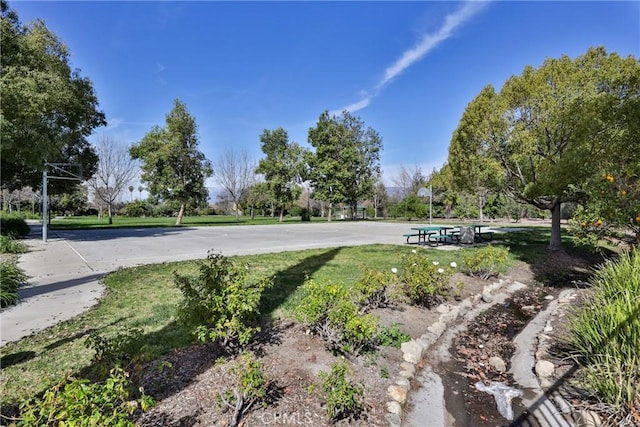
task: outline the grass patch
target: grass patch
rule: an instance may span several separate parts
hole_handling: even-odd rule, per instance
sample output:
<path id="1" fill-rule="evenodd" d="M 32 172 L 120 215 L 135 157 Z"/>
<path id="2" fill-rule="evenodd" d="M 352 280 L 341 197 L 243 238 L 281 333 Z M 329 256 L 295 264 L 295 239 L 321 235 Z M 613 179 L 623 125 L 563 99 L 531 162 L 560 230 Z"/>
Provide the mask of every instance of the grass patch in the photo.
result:
<path id="1" fill-rule="evenodd" d="M 12 257 L 7 257 L 0 260 L 0 307 L 5 307 L 14 304 L 18 299 L 18 289 L 26 279 L 26 276 L 23 271 L 17 265 L 17 260 Z"/>
<path id="2" fill-rule="evenodd" d="M 5 254 L 16 254 L 25 253 L 28 249 L 26 244 L 17 240 L 12 236 L 0 235 L 0 253 Z"/>
<path id="3" fill-rule="evenodd" d="M 597 400 L 610 406 L 612 412 L 623 417 L 625 412 L 632 414 L 640 396 L 640 251 L 622 253 L 617 260 L 608 262 L 597 271 L 592 281 L 595 292 L 586 305 L 572 316 L 570 339 L 571 354 L 582 367 L 582 386 Z"/>

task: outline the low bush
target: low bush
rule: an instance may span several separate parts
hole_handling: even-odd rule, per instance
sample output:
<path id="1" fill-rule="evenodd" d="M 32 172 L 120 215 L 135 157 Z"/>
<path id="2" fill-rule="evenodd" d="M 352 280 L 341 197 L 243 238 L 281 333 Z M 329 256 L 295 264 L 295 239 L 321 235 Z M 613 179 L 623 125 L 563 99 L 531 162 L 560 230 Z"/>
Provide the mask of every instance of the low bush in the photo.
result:
<path id="1" fill-rule="evenodd" d="M 595 292 L 582 308 L 573 313 L 571 317 L 569 345 L 570 353 L 581 367 L 583 387 L 600 402 L 609 406 L 610 412 L 617 414 L 620 424 L 627 417 L 637 414 L 640 396 L 640 253 L 636 251 L 622 253 L 616 261 L 609 261 L 596 272 L 592 280 L 592 284 Z"/>
<path id="2" fill-rule="evenodd" d="M 314 333 L 322 337 L 332 351 L 347 354 L 352 353 L 357 354 L 364 350 L 374 346 L 378 322 L 378 318 L 370 314 L 361 314 L 356 303 L 349 299 L 346 286 L 308 279 L 303 286 L 304 297 L 295 310 L 298 320 L 304 324 Z"/>
<path id="3" fill-rule="evenodd" d="M 0 214 L 0 234 L 6 236 L 11 236 L 15 238 L 20 237 L 24 237 L 28 235 L 30 231 L 30 228 L 23 217 L 17 214 L 9 214 L 4 212 Z"/>
<path id="4" fill-rule="evenodd" d="M 104 378 L 114 367 L 118 366 L 129 371 L 132 363 L 141 357 L 141 350 L 143 347 L 143 330 L 136 328 L 129 328 L 111 335 L 105 335 L 94 332 L 87 337 L 85 341 L 85 346 L 95 351 L 92 361 L 92 369 L 97 378 Z"/>
<path id="5" fill-rule="evenodd" d="M 347 366 L 343 363 L 334 363 L 329 373 L 321 371 L 319 375 L 322 382 L 321 385 L 326 397 L 326 415 L 329 422 L 333 423 L 346 418 L 357 418 L 363 410 L 364 406 L 363 397 L 365 387 L 361 384 L 351 382 L 346 378 Z"/>
<path id="6" fill-rule="evenodd" d="M 263 371 L 263 364 L 258 360 L 249 352 L 243 352 L 237 360 L 231 367 L 230 372 L 234 380 L 234 388 L 218 394 L 218 401 L 233 411 L 232 417 L 229 425 L 233 427 L 238 425 L 243 415 L 253 408 L 255 405 L 259 404 L 266 408 L 267 404 L 268 380 Z"/>
<path id="7" fill-rule="evenodd" d="M 11 259 L 4 259 L 0 261 L 0 307 L 5 307 L 14 304 L 18 298 L 18 289 L 27 278 L 23 270 L 18 267 L 15 260 Z"/>
<path id="8" fill-rule="evenodd" d="M 388 327 L 381 328 L 377 335 L 377 339 L 379 344 L 385 346 L 397 348 L 400 348 L 402 343 L 407 342 L 411 340 L 411 336 L 399 329 L 399 324 L 395 323 Z"/>
<path id="9" fill-rule="evenodd" d="M 508 259 L 509 253 L 508 249 L 503 247 L 490 245 L 474 251 L 465 251 L 462 255 L 462 263 L 461 270 L 466 274 L 473 277 L 477 277 L 486 280 L 492 277 L 496 277 L 505 266 Z"/>
<path id="10" fill-rule="evenodd" d="M 0 235 L 0 253 L 6 254 L 7 253 L 18 254 L 27 252 L 27 246 L 22 242 L 15 240 L 14 236 L 4 235 Z"/>
<path id="11" fill-rule="evenodd" d="M 363 268 L 363 274 L 361 279 L 356 282 L 353 289 L 355 293 L 356 302 L 361 306 L 361 312 L 365 313 L 373 309 L 388 306 L 392 299 L 389 294 L 389 287 L 393 280 L 393 275 L 389 272 L 375 269 Z"/>
<path id="12" fill-rule="evenodd" d="M 234 265 L 232 261 L 220 254 L 209 253 L 208 257 L 200 264 L 199 275 L 193 278 L 176 274 L 174 280 L 176 285 L 185 296 L 179 307 L 178 316 L 181 321 L 193 328 L 195 336 L 202 342 L 210 341 L 219 344 L 228 352 L 237 352 L 248 343 L 254 334 L 261 329 L 255 325 L 259 319 L 259 304 L 264 290 L 272 286 L 273 282 L 272 278 L 263 278 L 253 283 L 248 280 L 248 266 Z"/>
<path id="13" fill-rule="evenodd" d="M 438 262 L 431 262 L 426 255 L 412 252 L 402 256 L 402 266 L 399 277 L 404 287 L 405 293 L 412 303 L 427 307 L 431 307 L 441 302 L 449 295 L 450 291 L 449 281 L 453 273 L 452 269 L 446 266 L 440 266 Z"/>
<path id="14" fill-rule="evenodd" d="M 47 390 L 41 398 L 34 399 L 23 402 L 20 406 L 20 415 L 17 426 L 119 426 L 135 426 L 133 415 L 139 409 L 145 411 L 155 404 L 152 398 L 144 394 L 142 389 L 138 390 L 143 394 L 136 400 L 131 400 L 130 392 L 131 386 L 127 373 L 120 368 L 114 368 L 104 383 L 93 383 L 88 380 L 69 377 L 64 379 Z"/>

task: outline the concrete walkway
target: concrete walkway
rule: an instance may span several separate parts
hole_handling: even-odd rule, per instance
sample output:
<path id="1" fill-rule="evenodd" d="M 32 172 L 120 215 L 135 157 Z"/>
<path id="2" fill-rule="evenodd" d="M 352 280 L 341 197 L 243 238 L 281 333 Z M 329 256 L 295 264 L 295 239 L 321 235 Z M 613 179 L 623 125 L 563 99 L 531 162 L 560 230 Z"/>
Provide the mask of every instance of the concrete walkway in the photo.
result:
<path id="1" fill-rule="evenodd" d="M 29 277 L 29 283 L 19 290 L 21 299 L 17 305 L 3 310 L 0 314 L 0 346 L 78 315 L 98 301 L 104 289 L 100 280 L 105 274 L 118 268 L 146 264 L 204 258 L 210 249 L 228 256 L 380 243 L 405 244 L 402 234 L 408 231 L 412 224 L 371 222 L 344 222 L 246 226 L 235 226 L 82 230 L 50 231 L 47 244 L 41 241 L 42 225 L 31 221 L 31 233 L 26 241 L 31 250 L 20 257 L 19 265 Z"/>

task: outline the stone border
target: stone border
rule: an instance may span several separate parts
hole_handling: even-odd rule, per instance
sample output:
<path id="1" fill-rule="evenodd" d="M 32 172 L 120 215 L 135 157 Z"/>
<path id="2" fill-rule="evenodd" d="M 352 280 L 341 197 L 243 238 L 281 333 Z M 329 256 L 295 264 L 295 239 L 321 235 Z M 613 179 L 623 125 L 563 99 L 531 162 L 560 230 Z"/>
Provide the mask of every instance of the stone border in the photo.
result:
<path id="1" fill-rule="evenodd" d="M 386 417 L 391 427 L 401 427 L 403 408 L 407 401 L 409 391 L 411 387 L 410 381 L 414 378 L 417 370 L 417 365 L 432 345 L 437 341 L 447 328 L 453 324 L 458 318 L 468 313 L 473 307 L 481 302 L 492 303 L 494 298 L 492 293 L 511 283 L 507 290 L 508 295 L 525 286 L 521 283 L 500 278 L 498 281 L 484 286 L 482 293 L 474 295 L 463 300 L 459 304 L 455 305 L 444 303 L 439 305 L 435 310 L 440 313 L 439 320 L 428 327 L 427 332 L 418 338 L 405 342 L 401 346 L 404 361 L 400 366 L 399 376 L 392 385 L 388 387 L 387 392 L 390 399 L 386 405 L 387 413 Z"/>

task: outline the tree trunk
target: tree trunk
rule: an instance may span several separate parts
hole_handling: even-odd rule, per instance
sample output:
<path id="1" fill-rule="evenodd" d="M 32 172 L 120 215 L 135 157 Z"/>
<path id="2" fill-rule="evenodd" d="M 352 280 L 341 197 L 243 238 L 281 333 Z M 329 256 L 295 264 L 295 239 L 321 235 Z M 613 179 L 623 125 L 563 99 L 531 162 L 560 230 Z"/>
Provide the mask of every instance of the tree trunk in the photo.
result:
<path id="1" fill-rule="evenodd" d="M 329 204 L 328 211 L 328 222 L 331 222 L 332 216 L 332 204 Z"/>
<path id="2" fill-rule="evenodd" d="M 112 211 L 111 204 L 109 204 L 108 209 L 108 221 L 109 225 L 111 225 L 113 224 L 112 217 Z"/>
<path id="3" fill-rule="evenodd" d="M 279 221 L 279 222 L 283 222 L 284 214 L 284 206 L 281 206 L 280 210 Z"/>
<path id="4" fill-rule="evenodd" d="M 239 209 L 238 202 L 236 201 L 234 201 L 235 209 L 235 214 L 236 212 L 235 218 L 236 216 L 236 221 L 239 221 Z"/>
<path id="5" fill-rule="evenodd" d="M 177 218 L 175 226 L 176 225 L 181 225 L 185 209 L 185 203 L 182 203 L 180 206 L 179 212 Z"/>
<path id="6" fill-rule="evenodd" d="M 561 204 L 558 200 L 550 210 L 552 215 L 552 227 L 549 248 L 550 251 L 563 251 L 561 236 Z"/>

